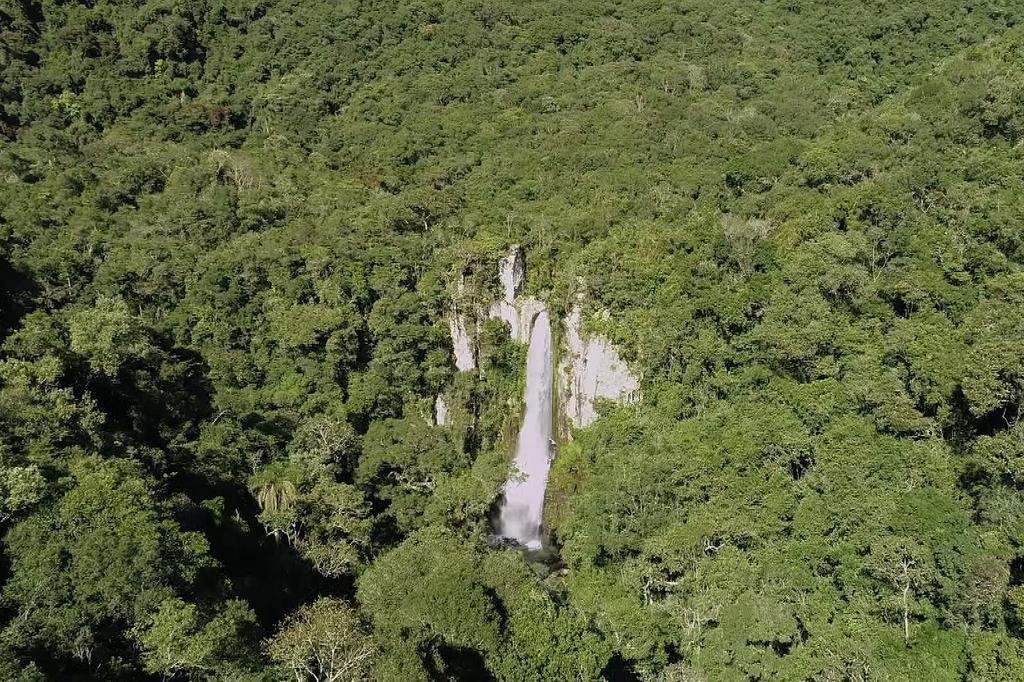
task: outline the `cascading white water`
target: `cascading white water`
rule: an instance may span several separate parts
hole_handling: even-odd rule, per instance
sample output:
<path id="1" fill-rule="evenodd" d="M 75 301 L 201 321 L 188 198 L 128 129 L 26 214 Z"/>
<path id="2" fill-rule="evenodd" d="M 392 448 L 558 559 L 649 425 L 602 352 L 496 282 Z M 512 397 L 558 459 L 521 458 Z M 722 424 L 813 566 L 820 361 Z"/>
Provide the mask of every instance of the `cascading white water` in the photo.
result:
<path id="1" fill-rule="evenodd" d="M 544 499 L 550 464 L 553 456 L 553 401 L 559 401 L 559 423 L 566 427 L 563 437 L 571 439 L 572 429 L 586 426 L 598 416 L 593 404 L 599 397 L 629 403 L 639 397 L 639 383 L 608 341 L 599 335 L 583 333 L 582 305 L 578 302 L 565 322 L 566 351 L 558 368 L 558 391 L 554 390 L 551 324 L 545 303 L 540 298 L 520 296 L 526 277 L 525 255 L 520 245 L 513 245 L 497 265 L 502 296 L 489 307 L 488 316 L 508 323 L 512 340 L 528 344 L 527 377 L 525 392 L 525 412 L 517 443 L 515 475 L 506 483 L 496 525 L 496 538 L 510 539 L 530 549 L 541 549 Z M 449 319 L 458 370 L 475 368 L 474 343 L 466 330 L 478 328 L 474 319 L 469 326 L 458 314 Z M 435 411 L 435 422 L 440 425 L 448 420 L 446 406 L 439 396 Z"/>
<path id="2" fill-rule="evenodd" d="M 501 537 L 512 539 L 530 549 L 541 549 L 541 527 L 546 486 L 552 455 L 552 389 L 553 379 L 551 329 L 548 313 L 542 310 L 535 316 L 529 338 L 525 395 L 525 412 L 518 439 L 515 463 L 519 473 L 506 483 L 498 524 L 498 532 Z"/>

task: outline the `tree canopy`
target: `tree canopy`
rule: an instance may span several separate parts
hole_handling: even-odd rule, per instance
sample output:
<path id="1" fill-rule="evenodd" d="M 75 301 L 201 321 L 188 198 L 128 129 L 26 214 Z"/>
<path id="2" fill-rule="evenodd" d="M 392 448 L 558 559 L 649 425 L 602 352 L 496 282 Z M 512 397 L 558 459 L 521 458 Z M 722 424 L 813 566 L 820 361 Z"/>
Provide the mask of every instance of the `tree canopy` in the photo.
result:
<path id="1" fill-rule="evenodd" d="M 15 680 L 687 680 L 1016 680 L 1024 678 L 1024 164 L 1024 4 L 984 0 L 892 3 L 724 0 L 687 2 L 426 0 L 342 2 L 271 0 L 0 0 L 0 678 Z M 524 349 L 494 320 L 477 330 L 478 371 L 456 372 L 446 316 L 457 298 L 481 307 L 498 297 L 497 262 L 512 243 L 527 251 L 527 288 L 561 315 L 584 293 L 589 322 L 614 342 L 642 380 L 642 402 L 601 406 L 599 420 L 558 445 L 545 512 L 552 553 L 545 561 L 488 544 L 492 511 L 511 469 L 509 450 L 521 416 Z M 450 407 L 447 423 L 434 423 L 437 396 Z"/>

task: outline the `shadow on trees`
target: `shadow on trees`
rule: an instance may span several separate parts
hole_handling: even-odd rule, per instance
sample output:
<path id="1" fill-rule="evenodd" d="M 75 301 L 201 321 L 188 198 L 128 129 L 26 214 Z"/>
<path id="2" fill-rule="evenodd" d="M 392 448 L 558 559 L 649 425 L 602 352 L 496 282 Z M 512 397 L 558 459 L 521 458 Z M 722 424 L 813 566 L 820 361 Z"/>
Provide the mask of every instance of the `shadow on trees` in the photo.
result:
<path id="1" fill-rule="evenodd" d="M 425 667 L 430 680 L 434 682 L 464 681 L 485 682 L 494 682 L 495 678 L 487 669 L 483 656 L 479 651 L 470 648 L 453 646 L 446 643 L 436 643 L 428 654 L 423 656 Z"/>
<path id="2" fill-rule="evenodd" d="M 21 319 L 30 308 L 29 303 L 37 292 L 37 288 L 30 274 L 14 265 L 5 257 L 0 257 L 0 343 L 4 340 L 10 332 L 18 326 Z"/>
<path id="3" fill-rule="evenodd" d="M 632 662 L 624 658 L 619 654 L 615 654 L 604 668 L 601 675 L 603 680 L 610 682 L 640 682 L 641 678 L 635 669 Z"/>
<path id="4" fill-rule="evenodd" d="M 135 445 L 127 453 L 140 461 L 160 481 L 165 495 L 175 504 L 177 520 L 185 530 L 201 532 L 209 541 L 211 555 L 219 562 L 230 585 L 229 593 L 245 599 L 252 607 L 265 633 L 298 607 L 322 595 L 352 596 L 352 579 L 329 579 L 320 574 L 285 538 L 269 535 L 258 521 L 259 509 L 246 485 L 236 474 L 197 471 L 194 453 L 184 445 L 198 438 L 201 425 L 215 419 L 213 404 L 214 389 L 208 378 L 208 368 L 200 353 L 171 345 L 163 338 L 155 338 L 159 357 L 152 362 L 134 362 L 112 378 L 88 376 L 89 392 L 106 415 L 110 442 L 120 441 L 120 445 Z M 254 429 L 279 442 L 285 439 L 283 424 L 264 420 L 254 424 L 243 419 L 242 430 Z"/>
<path id="5" fill-rule="evenodd" d="M 976 416 L 971 412 L 969 402 L 960 387 L 952 394 L 951 405 L 952 418 L 950 426 L 943 430 L 943 438 L 952 443 L 958 450 L 966 450 L 975 439 L 982 436 L 993 436 L 1014 426 L 1020 418 L 1020 405 L 1014 401 L 1009 401 L 983 414 Z"/>

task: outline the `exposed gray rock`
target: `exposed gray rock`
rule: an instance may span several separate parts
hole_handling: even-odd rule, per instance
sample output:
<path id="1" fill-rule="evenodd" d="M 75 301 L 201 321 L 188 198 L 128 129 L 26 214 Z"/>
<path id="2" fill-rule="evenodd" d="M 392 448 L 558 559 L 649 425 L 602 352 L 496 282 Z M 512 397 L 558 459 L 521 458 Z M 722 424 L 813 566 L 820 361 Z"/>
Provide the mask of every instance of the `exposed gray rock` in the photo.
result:
<path id="1" fill-rule="evenodd" d="M 541 301 L 532 297 L 526 297 L 513 302 L 501 301 L 492 305 L 489 311 L 489 317 L 500 319 L 509 324 L 511 337 L 518 342 L 525 344 L 529 342 L 530 331 L 534 320 L 540 312 L 546 312 L 546 305 Z"/>
<path id="2" fill-rule="evenodd" d="M 459 371 L 467 371 L 475 369 L 476 365 L 473 341 L 467 329 L 466 319 L 456 311 L 451 311 L 449 318 L 449 324 L 456 367 Z"/>
<path id="3" fill-rule="evenodd" d="M 434 409 L 434 423 L 439 426 L 446 426 L 449 422 L 449 408 L 446 401 L 443 396 L 439 394 L 436 398 Z"/>
<path id="4" fill-rule="evenodd" d="M 492 305 L 488 312 L 489 317 L 504 320 L 510 327 L 512 338 L 521 343 L 528 344 L 533 322 L 539 313 L 547 310 L 544 303 L 534 297 L 517 298 L 525 280 L 525 257 L 522 248 L 518 245 L 513 245 L 506 256 L 499 261 L 499 277 L 502 287 L 503 298 Z"/>
<path id="5" fill-rule="evenodd" d="M 466 317 L 460 309 L 464 290 L 464 280 L 460 278 L 448 318 L 449 327 L 456 367 L 460 371 L 468 371 L 476 368 L 475 348 L 475 342 L 469 331 L 470 327 Z"/>
<path id="6" fill-rule="evenodd" d="M 499 261 L 499 278 L 502 284 L 503 300 L 508 303 L 512 303 L 518 295 L 525 280 L 525 255 L 521 246 L 513 245 L 506 256 Z"/>
<path id="7" fill-rule="evenodd" d="M 578 301 L 564 321 L 565 332 L 563 354 L 560 360 L 558 376 L 560 412 L 567 430 L 566 436 L 571 437 L 571 428 L 580 428 L 588 425 L 596 419 L 595 400 L 602 398 L 628 403 L 639 399 L 639 382 L 607 338 L 596 334 L 585 336 L 582 331 L 583 321 L 581 305 Z"/>

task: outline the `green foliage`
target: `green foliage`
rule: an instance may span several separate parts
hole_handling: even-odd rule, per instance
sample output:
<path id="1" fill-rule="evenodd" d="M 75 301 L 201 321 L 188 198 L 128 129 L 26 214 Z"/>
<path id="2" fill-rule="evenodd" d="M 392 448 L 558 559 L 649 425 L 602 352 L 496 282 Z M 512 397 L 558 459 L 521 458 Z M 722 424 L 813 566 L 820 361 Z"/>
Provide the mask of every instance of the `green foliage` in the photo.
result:
<path id="1" fill-rule="evenodd" d="M 389 502 L 389 508 L 400 531 L 404 533 L 415 530 L 422 521 L 425 507 L 439 484 L 447 477 L 467 467 L 468 459 L 446 431 L 434 428 L 421 418 L 408 418 L 404 420 L 387 420 L 373 422 L 364 439 L 364 452 L 359 465 L 358 480 L 373 485 L 378 495 Z"/>
<path id="2" fill-rule="evenodd" d="M 310 678 L 340 682 L 364 680 L 375 654 L 374 642 L 366 633 L 354 609 L 340 601 L 322 598 L 292 615 L 269 645 L 270 655 L 298 679 Z"/>
<path id="3" fill-rule="evenodd" d="M 490 669 L 499 680 L 515 680 L 525 678 L 551 680 L 576 678 L 597 679 L 611 655 L 611 648 L 590 625 L 584 615 L 571 608 L 560 608 L 545 585 L 538 584 L 528 566 L 517 556 L 505 553 L 488 555 L 483 561 L 482 574 L 498 599 L 506 616 L 503 642 Z"/>
<path id="4" fill-rule="evenodd" d="M 115 377 L 124 365 L 132 361 L 143 363 L 152 351 L 139 322 L 130 314 L 126 302 L 120 298 L 100 297 L 93 308 L 79 312 L 73 316 L 69 324 L 70 346 L 74 352 L 84 355 L 93 371 L 108 377 Z"/>
<path id="5" fill-rule="evenodd" d="M 319 2 L 211 0 L 137 3 L 0 0 L 0 531 L 4 531 L 0 679 L 294 679 L 1020 680 L 1024 629 L 1024 428 L 1019 423 L 1024 387 L 1024 77 L 1019 3 L 696 0 L 667 6 L 641 2 Z M 446 314 L 492 303 L 496 257 L 512 242 L 526 247 L 529 291 L 563 314 L 579 291 L 609 318 L 598 323 L 642 378 L 644 402 L 627 410 L 603 406 L 601 419 L 558 448 L 545 519 L 562 562 L 552 568 L 485 545 L 521 409 L 523 349 L 493 320 L 477 329 L 478 372 L 454 372 Z M 444 395 L 449 424 L 435 426 L 431 408 Z"/>
<path id="6" fill-rule="evenodd" d="M 144 652 L 144 666 L 147 671 L 169 677 L 180 675 L 220 677 L 243 677 L 252 672 L 259 653 L 254 644 L 258 630 L 252 610 L 243 601 L 235 600 L 226 602 L 221 612 L 208 619 L 202 619 L 196 606 L 176 598 L 164 601 L 139 639 Z"/>
<path id="7" fill-rule="evenodd" d="M 168 661 L 169 653 L 156 651 L 168 647 L 167 637 L 186 635 L 198 622 L 180 622 L 183 632 L 168 633 L 169 609 L 185 612 L 196 621 L 195 605 L 183 602 L 181 596 L 206 603 L 224 590 L 206 540 L 198 533 L 183 531 L 154 500 L 153 488 L 130 462 L 88 457 L 73 462 L 67 491 L 52 509 L 21 522 L 10 530 L 6 540 L 12 562 L 11 575 L 2 593 L 6 603 L 18 613 L 5 630 L 5 636 L 19 647 L 45 646 L 52 654 L 51 664 L 60 665 L 64 657 L 102 667 L 123 665 L 118 659 L 124 638 L 141 633 L 144 646 L 151 650 L 153 668 L 169 672 L 176 668 L 220 665 L 212 652 L 203 656 L 180 652 L 182 661 Z M 250 618 L 248 607 L 236 602 L 232 607 L 234 620 Z M 208 638 L 224 627 L 213 620 L 204 636 Z M 235 637 L 229 649 L 245 642 L 245 637 Z"/>
<path id="8" fill-rule="evenodd" d="M 499 640 L 497 613 L 479 573 L 480 554 L 478 549 L 447 533 L 429 530 L 412 536 L 396 549 L 378 559 L 359 581 L 358 598 L 374 617 L 374 626 L 384 641 L 392 639 L 407 640 L 417 648 L 422 646 L 464 648 L 488 651 L 496 648 Z"/>
<path id="9" fill-rule="evenodd" d="M 46 481 L 37 464 L 21 467 L 16 466 L 4 468 L 0 474 L 2 478 L 2 505 L 0 515 L 4 520 L 9 520 L 17 514 L 30 508 L 41 500 L 46 490 Z"/>

